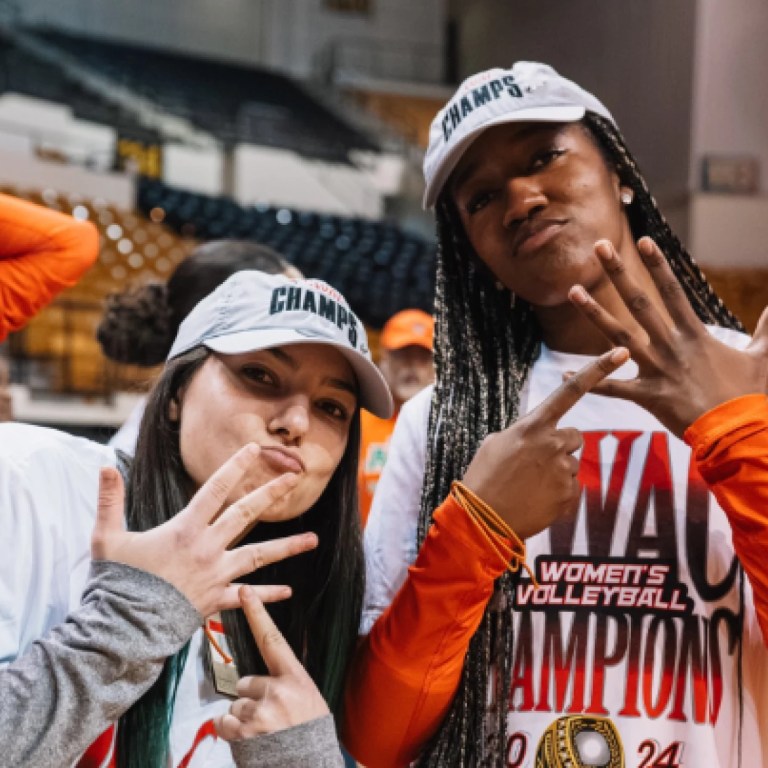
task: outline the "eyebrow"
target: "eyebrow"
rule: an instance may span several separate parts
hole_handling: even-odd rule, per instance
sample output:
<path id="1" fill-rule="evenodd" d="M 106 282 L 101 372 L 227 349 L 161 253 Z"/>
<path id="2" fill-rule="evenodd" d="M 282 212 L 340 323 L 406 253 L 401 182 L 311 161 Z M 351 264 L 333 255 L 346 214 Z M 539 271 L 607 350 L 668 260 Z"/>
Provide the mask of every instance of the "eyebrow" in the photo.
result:
<path id="1" fill-rule="evenodd" d="M 542 123 L 540 120 L 535 122 L 523 123 L 510 141 L 524 141 L 532 135 L 543 130 L 551 130 L 555 128 L 561 129 L 563 124 L 557 123 Z M 465 184 L 477 171 L 484 164 L 484 160 L 478 158 L 465 166 L 461 171 L 457 173 L 449 188 L 452 193 L 455 193 L 461 185 Z"/>
<path id="2" fill-rule="evenodd" d="M 352 394 L 356 397 L 358 396 L 358 387 L 348 380 L 330 377 L 323 380 L 323 383 Z M 299 362 L 294 357 L 283 350 L 278 348 L 265 350 L 270 354 L 290 367 L 294 371 L 298 370 L 300 366 Z"/>
<path id="3" fill-rule="evenodd" d="M 275 348 L 265 350 L 270 354 L 287 365 L 294 370 L 298 370 L 299 364 L 294 357 L 290 355 L 281 349 Z"/>
<path id="4" fill-rule="evenodd" d="M 325 383 L 344 391 L 348 392 L 357 398 L 359 393 L 357 387 L 347 380 L 341 379 L 330 378 L 323 381 Z"/>

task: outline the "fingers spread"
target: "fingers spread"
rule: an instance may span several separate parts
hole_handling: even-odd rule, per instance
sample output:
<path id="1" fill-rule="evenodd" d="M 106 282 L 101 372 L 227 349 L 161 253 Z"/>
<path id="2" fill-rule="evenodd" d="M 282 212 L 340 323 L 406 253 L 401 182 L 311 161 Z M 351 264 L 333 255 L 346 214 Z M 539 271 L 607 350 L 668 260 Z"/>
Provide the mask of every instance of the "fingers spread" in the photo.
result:
<path id="1" fill-rule="evenodd" d="M 262 603 L 251 590 L 246 587 L 241 587 L 240 592 L 241 600 L 244 611 L 256 643 L 269 672 L 276 675 L 303 670 L 300 663 L 287 642 L 278 629 Z"/>
<path id="2" fill-rule="evenodd" d="M 661 250 L 651 237 L 646 236 L 640 239 L 637 244 L 640 255 L 653 280 L 666 307 L 678 330 L 684 333 L 693 334 L 705 332 L 705 328 L 696 315 L 669 263 Z"/>
<path id="3" fill-rule="evenodd" d="M 600 240 L 595 245 L 595 253 L 599 258 L 605 271 L 629 310 L 647 333 L 652 343 L 659 345 L 669 346 L 671 339 L 670 331 L 662 316 L 647 293 L 640 287 L 630 275 L 619 255 L 611 242 L 607 240 Z"/>
<path id="4" fill-rule="evenodd" d="M 627 347 L 633 356 L 643 353 L 645 346 L 640 340 L 634 336 L 610 313 L 594 300 L 582 286 L 576 285 L 571 288 L 568 295 L 571 301 L 603 334 L 614 345 Z"/>
<path id="5" fill-rule="evenodd" d="M 612 372 L 616 370 L 629 359 L 629 353 L 627 349 L 620 347 L 603 354 L 570 377 L 544 401 L 538 406 L 532 414 L 535 420 L 540 420 L 547 423 L 555 424 L 588 392 L 595 389 L 596 385 Z"/>
<path id="6" fill-rule="evenodd" d="M 215 522 L 212 527 L 217 539 L 228 545 L 233 545 L 249 532 L 266 511 L 272 507 L 296 486 L 299 477 L 291 473 L 287 473 L 276 478 L 249 493 L 226 509 Z"/>
<path id="7" fill-rule="evenodd" d="M 249 444 L 240 449 L 221 466 L 201 487 L 194 496 L 187 508 L 179 514 L 197 522 L 200 526 L 207 525 L 220 513 L 222 507 L 237 484 L 242 478 L 260 451 L 257 445 Z"/>
<path id="8" fill-rule="evenodd" d="M 232 550 L 227 557 L 227 577 L 232 581 L 247 573 L 251 573 L 265 566 L 311 550 L 317 547 L 318 541 L 317 535 L 313 533 L 305 533 L 255 544 L 246 545 Z"/>

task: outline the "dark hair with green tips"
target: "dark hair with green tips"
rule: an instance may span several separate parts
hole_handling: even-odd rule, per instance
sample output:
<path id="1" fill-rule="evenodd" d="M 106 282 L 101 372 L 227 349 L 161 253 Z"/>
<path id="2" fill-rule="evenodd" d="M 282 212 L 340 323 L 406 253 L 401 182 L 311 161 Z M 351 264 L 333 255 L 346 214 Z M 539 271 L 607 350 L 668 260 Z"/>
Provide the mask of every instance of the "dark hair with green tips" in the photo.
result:
<path id="1" fill-rule="evenodd" d="M 363 594 L 363 558 L 357 500 L 356 477 L 360 430 L 358 410 L 352 419 L 347 445 L 338 467 L 316 504 L 295 520 L 257 525 L 242 543 L 247 543 L 310 531 L 318 533 L 319 546 L 314 550 L 261 569 L 240 581 L 255 584 L 287 584 L 293 589 L 292 599 L 269 606 L 270 614 L 319 688 L 338 721 L 341 713 L 343 682 L 348 662 L 357 638 Z M 129 530 L 147 530 L 165 522 L 187 505 L 195 490 L 181 459 L 178 424 L 169 417 L 169 407 L 211 354 L 204 348 L 196 348 L 168 363 L 149 397 L 130 473 L 127 494 L 126 517 Z M 189 646 L 166 661 L 162 674 L 146 694 L 119 719 L 117 755 L 117 768 L 167 768 L 170 728 L 177 688 Z M 238 669 L 242 675 L 267 673 L 242 611 L 224 611 L 224 624 Z"/>

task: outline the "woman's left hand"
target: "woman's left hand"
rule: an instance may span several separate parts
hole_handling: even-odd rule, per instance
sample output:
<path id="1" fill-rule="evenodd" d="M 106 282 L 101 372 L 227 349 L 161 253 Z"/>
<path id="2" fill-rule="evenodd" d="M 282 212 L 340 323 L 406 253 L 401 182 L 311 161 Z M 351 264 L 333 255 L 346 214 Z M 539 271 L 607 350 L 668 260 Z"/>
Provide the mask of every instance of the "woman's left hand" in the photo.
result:
<path id="1" fill-rule="evenodd" d="M 664 255 L 649 236 L 638 241 L 638 251 L 657 287 L 672 321 L 671 328 L 651 299 L 632 279 L 612 244 L 606 239 L 595 244 L 595 252 L 622 299 L 647 336 L 629 331 L 589 295 L 582 286 L 574 286 L 570 292 L 570 299 L 612 343 L 628 348 L 639 369 L 637 377 L 631 381 L 605 380 L 592 388 L 594 393 L 633 401 L 650 412 L 678 437 L 700 416 L 725 401 L 748 394 L 768 393 L 768 308 L 763 312 L 751 343 L 745 350 L 734 349 L 714 338 L 696 315 Z"/>
<path id="2" fill-rule="evenodd" d="M 243 677 L 237 684 L 238 699 L 231 705 L 229 712 L 216 720 L 216 730 L 220 737 L 227 741 L 237 741 L 281 730 L 319 718 L 329 714 L 329 708 L 314 682 L 295 655 L 251 587 L 242 586 L 239 591 L 242 605 L 256 643 L 269 671 L 269 675 Z"/>

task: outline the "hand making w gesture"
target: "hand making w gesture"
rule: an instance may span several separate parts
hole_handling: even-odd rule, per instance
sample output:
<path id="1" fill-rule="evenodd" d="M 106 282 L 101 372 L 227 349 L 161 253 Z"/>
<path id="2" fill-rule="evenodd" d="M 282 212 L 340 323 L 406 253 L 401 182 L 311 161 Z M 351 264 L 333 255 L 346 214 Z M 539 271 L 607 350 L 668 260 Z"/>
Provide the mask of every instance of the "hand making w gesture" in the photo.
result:
<path id="1" fill-rule="evenodd" d="M 693 421 L 719 404 L 740 396 L 768 392 L 768 310 L 763 312 L 751 343 L 745 350 L 733 349 L 712 336 L 696 315 L 662 252 L 649 236 L 638 240 L 638 251 L 657 287 L 672 321 L 671 328 L 651 299 L 630 276 L 612 244 L 605 239 L 595 244 L 595 252 L 624 302 L 645 333 L 628 331 L 619 321 L 592 298 L 582 286 L 576 285 L 570 290 L 570 299 L 610 341 L 628 348 L 639 370 L 636 378 L 628 381 L 604 380 L 592 387 L 594 393 L 633 401 L 650 412 L 679 438 Z"/>
<path id="2" fill-rule="evenodd" d="M 226 500 L 258 454 L 259 446 L 247 445 L 234 454 L 200 488 L 186 507 L 164 524 L 143 532 L 126 531 L 124 524 L 124 488 L 120 473 L 114 468 L 104 467 L 101 471 L 97 519 L 92 538 L 92 556 L 94 560 L 114 560 L 152 573 L 175 585 L 204 617 L 219 611 L 240 606 L 238 578 L 259 568 L 315 548 L 318 542 L 316 534 L 307 533 L 231 548 L 233 544 L 296 485 L 296 476 L 289 473 L 279 476 L 227 507 Z M 289 598 L 292 592 L 286 585 L 266 585 L 251 588 L 265 603 Z"/>

